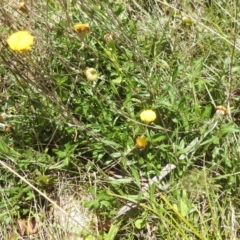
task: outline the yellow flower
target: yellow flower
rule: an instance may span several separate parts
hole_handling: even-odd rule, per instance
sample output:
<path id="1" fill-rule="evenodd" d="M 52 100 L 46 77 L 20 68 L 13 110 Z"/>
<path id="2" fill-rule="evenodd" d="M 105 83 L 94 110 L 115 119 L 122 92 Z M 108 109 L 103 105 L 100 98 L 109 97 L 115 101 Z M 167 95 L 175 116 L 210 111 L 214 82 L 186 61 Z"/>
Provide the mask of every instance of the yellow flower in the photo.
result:
<path id="1" fill-rule="evenodd" d="M 85 73 L 85 74 L 87 78 L 87 80 L 92 81 L 96 81 L 98 78 L 98 74 L 96 69 L 92 68 L 86 68 Z"/>
<path id="2" fill-rule="evenodd" d="M 29 50 L 30 48 L 33 44 L 33 36 L 27 31 L 20 31 L 13 33 L 7 40 L 7 42 L 10 48 L 13 50 L 21 53 L 21 52 Z"/>
<path id="3" fill-rule="evenodd" d="M 145 148 L 147 146 L 147 142 L 146 138 L 142 136 L 138 136 L 136 139 L 136 146 L 139 148 Z"/>
<path id="4" fill-rule="evenodd" d="M 89 32 L 90 28 L 88 24 L 77 24 L 73 26 L 73 30 L 78 33 L 81 37 L 85 37 L 88 32 Z"/>
<path id="5" fill-rule="evenodd" d="M 140 115 L 141 122 L 142 121 L 146 123 L 149 123 L 155 120 L 156 118 L 156 113 L 152 110 L 148 109 L 150 110 L 143 110 Z"/>

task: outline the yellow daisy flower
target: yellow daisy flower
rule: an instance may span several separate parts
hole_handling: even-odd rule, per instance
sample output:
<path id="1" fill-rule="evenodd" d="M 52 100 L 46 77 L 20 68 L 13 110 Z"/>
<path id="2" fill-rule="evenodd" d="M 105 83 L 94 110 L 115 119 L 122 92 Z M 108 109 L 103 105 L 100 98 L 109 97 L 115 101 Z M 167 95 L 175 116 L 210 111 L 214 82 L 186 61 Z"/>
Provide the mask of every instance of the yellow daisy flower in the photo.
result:
<path id="1" fill-rule="evenodd" d="M 143 110 L 140 115 L 141 122 L 142 121 L 146 123 L 149 123 L 154 121 L 156 118 L 156 114 L 153 110 L 147 109 L 149 110 Z"/>
<path id="2" fill-rule="evenodd" d="M 147 142 L 146 138 L 142 136 L 138 136 L 136 139 L 136 146 L 139 148 L 145 148 L 147 146 Z"/>
<path id="3" fill-rule="evenodd" d="M 14 33 L 8 37 L 7 42 L 9 46 L 11 49 L 20 53 L 24 51 L 26 51 L 30 49 L 33 44 L 33 36 L 27 31 L 19 31 Z"/>
<path id="4" fill-rule="evenodd" d="M 78 33 L 81 37 L 85 37 L 86 35 L 90 30 L 90 28 L 88 24 L 76 24 L 73 26 L 73 30 Z"/>

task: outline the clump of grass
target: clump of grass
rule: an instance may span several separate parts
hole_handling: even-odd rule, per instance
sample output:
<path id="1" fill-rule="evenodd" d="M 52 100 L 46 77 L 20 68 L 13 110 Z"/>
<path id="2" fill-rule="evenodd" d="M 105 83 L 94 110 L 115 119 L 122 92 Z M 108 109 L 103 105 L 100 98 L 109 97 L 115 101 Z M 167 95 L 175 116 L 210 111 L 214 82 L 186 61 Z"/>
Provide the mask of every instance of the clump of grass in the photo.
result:
<path id="1" fill-rule="evenodd" d="M 239 160 L 238 140 L 239 124 L 238 63 L 240 46 L 237 29 L 238 19 L 237 4 L 233 2 L 213 1 L 207 3 L 190 1 L 179 2 L 139 1 L 57 1 L 13 3 L 4 3 L 0 10 L 2 23 L 0 68 L 2 80 L 1 89 L 1 138 L 0 142 L 1 168 L 0 226 L 7 226 L 8 230 L 0 232 L 5 239 L 10 234 L 33 235 L 42 239 L 55 233 L 58 239 L 65 239 L 69 233 L 79 237 L 98 239 L 147 239 L 238 239 L 239 193 Z M 68 186 L 67 197 L 73 205 L 68 207 L 89 215 L 95 222 L 82 220 L 85 231 L 76 229 L 76 222 L 58 198 L 66 199 L 66 191 L 59 191 L 64 185 Z M 6 44 L 10 34 L 27 30 L 34 41 L 27 47 L 17 43 Z M 15 222 L 38 219 L 36 232 L 24 231 Z M 66 230 L 61 228 L 57 219 L 51 218 L 58 209 L 62 212 L 58 219 L 72 219 Z M 50 223 L 48 228 L 46 224 L 40 225 L 44 221 Z"/>

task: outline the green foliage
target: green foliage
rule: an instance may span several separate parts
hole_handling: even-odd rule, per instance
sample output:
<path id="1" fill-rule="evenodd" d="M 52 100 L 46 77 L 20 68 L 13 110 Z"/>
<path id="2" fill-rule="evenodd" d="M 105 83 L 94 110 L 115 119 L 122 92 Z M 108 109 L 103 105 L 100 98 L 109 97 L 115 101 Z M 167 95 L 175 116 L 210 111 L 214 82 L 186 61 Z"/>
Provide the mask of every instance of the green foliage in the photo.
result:
<path id="1" fill-rule="evenodd" d="M 99 239 L 123 239 L 142 238 L 173 239 L 177 237 L 183 239 L 235 239 L 239 234 L 237 220 L 240 211 L 239 198 L 240 165 L 239 160 L 239 67 L 240 49 L 237 29 L 239 16 L 237 1 L 213 1 L 167 1 L 101 1 L 65 1 L 26 2 L 28 10 L 24 12 L 11 4 L 4 3 L 0 11 L 2 18 L 0 69 L 1 79 L 1 112 L 7 115 L 0 115 L 0 160 L 48 196 L 55 198 L 64 178 L 73 193 L 78 185 L 84 185 L 92 196 L 85 204 L 86 208 L 96 213 L 100 222 L 108 221 L 107 227 L 99 227 Z M 47 201 L 1 163 L 0 190 L 0 225 L 5 225 L 30 215 L 39 214 L 41 208 L 49 208 Z M 34 45 L 29 52 L 18 53 L 9 49 L 5 40 L 13 31 L 29 30 L 34 37 Z M 154 122 L 145 125 L 140 119 L 140 112 L 145 109 L 153 109 L 158 117 Z M 122 214 L 114 218 L 119 209 L 130 202 L 136 204 L 135 215 Z M 88 23 L 91 29 L 84 38 L 72 28 L 76 23 Z M 99 76 L 96 81 L 89 81 L 85 74 L 86 68 L 95 68 Z M 134 141 L 139 136 L 145 136 L 149 144 L 144 148 L 139 148 Z M 169 164 L 174 164 L 175 170 L 161 178 L 162 170 Z M 227 112 L 216 111 L 216 106 L 223 106 Z M 155 177 L 160 177 L 159 182 L 150 182 Z"/>

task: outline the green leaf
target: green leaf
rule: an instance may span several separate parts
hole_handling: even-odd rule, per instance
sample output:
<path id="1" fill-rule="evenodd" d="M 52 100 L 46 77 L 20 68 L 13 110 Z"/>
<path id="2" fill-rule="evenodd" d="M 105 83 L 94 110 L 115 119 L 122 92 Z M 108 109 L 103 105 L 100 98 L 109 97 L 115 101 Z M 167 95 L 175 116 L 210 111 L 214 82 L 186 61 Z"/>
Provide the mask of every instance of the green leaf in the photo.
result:
<path id="1" fill-rule="evenodd" d="M 121 77 L 117 77 L 117 78 L 112 80 L 112 82 L 116 84 L 120 84 L 122 81 L 122 77 L 120 76 Z"/>
<path id="2" fill-rule="evenodd" d="M 145 225 L 146 221 L 143 219 L 137 219 L 135 222 L 135 227 L 138 229 L 142 229 Z"/>
<path id="3" fill-rule="evenodd" d="M 117 179 L 108 181 L 112 184 L 120 185 L 121 184 L 127 184 L 133 182 L 133 179 L 131 178 L 125 178 L 121 179 Z"/>
<path id="4" fill-rule="evenodd" d="M 208 105 L 206 106 L 205 106 L 201 116 L 203 120 L 204 119 L 209 119 L 211 117 L 212 109 L 212 105 Z"/>
<path id="5" fill-rule="evenodd" d="M 181 199 L 179 205 L 179 210 L 182 216 L 184 216 L 184 217 L 188 215 L 189 211 L 189 209 L 187 205 L 183 199 Z"/>
<path id="6" fill-rule="evenodd" d="M 100 202 L 101 204 L 102 205 L 108 208 L 112 205 L 109 203 L 111 202 L 107 201 L 104 200 Z"/>
<path id="7" fill-rule="evenodd" d="M 230 123 L 228 124 L 227 124 L 223 126 L 222 127 L 220 130 L 221 135 L 224 135 L 229 133 L 233 133 L 240 132 L 240 128 L 235 125 L 236 124 Z"/>
<path id="8" fill-rule="evenodd" d="M 132 173 L 137 185 L 140 187 L 141 183 L 140 185 L 140 179 L 138 170 L 135 169 L 137 168 L 131 167 L 131 169 Z"/>
<path id="9" fill-rule="evenodd" d="M 88 201 L 84 203 L 84 207 L 91 209 L 90 210 L 94 209 L 98 209 L 100 205 L 98 201 L 96 200 L 91 200 L 89 201 Z"/>
<path id="10" fill-rule="evenodd" d="M 104 240 L 114 240 L 119 230 L 120 224 L 111 224 L 111 226 L 107 234 L 107 235 L 104 236 Z"/>

